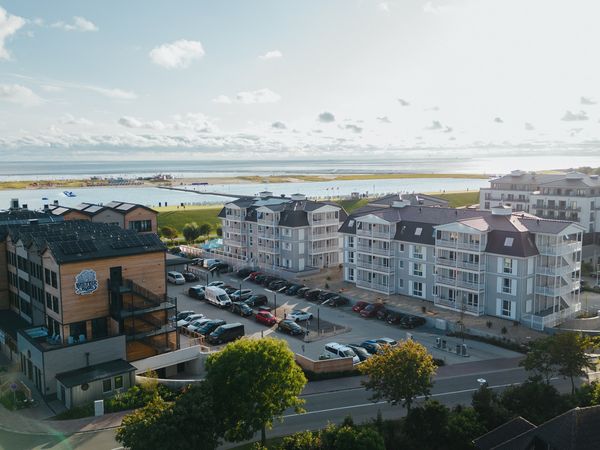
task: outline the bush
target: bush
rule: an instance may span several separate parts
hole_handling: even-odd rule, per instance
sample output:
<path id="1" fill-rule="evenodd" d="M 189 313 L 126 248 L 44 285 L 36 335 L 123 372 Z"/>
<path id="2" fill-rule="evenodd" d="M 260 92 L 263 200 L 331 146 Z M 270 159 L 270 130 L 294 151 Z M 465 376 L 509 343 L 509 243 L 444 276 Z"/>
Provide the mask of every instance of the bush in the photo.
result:
<path id="1" fill-rule="evenodd" d="M 447 336 L 452 337 L 463 337 L 467 339 L 483 342 L 493 345 L 511 350 L 517 352 L 525 354 L 528 350 L 526 346 L 509 340 L 503 337 L 502 339 L 492 337 L 488 337 L 475 335 L 464 333 L 459 333 L 453 332 L 451 333 L 447 333 Z"/>

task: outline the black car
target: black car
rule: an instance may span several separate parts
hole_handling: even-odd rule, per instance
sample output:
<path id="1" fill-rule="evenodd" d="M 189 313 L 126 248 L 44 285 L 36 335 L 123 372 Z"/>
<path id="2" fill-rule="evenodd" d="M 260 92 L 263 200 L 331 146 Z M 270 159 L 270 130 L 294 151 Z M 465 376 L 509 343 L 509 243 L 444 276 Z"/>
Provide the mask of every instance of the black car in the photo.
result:
<path id="1" fill-rule="evenodd" d="M 239 278 L 243 279 L 249 276 L 254 270 L 250 268 L 241 268 L 236 272 L 235 276 Z"/>
<path id="2" fill-rule="evenodd" d="M 274 279 L 267 285 L 268 289 L 272 290 L 276 290 L 280 287 L 285 283 L 285 280 L 279 279 Z"/>
<path id="3" fill-rule="evenodd" d="M 354 351 L 359 358 L 361 362 L 364 361 L 370 357 L 371 357 L 371 354 L 363 347 L 356 344 L 345 344 L 349 347 Z"/>
<path id="4" fill-rule="evenodd" d="M 232 271 L 232 267 L 228 264 L 223 262 L 217 262 L 209 267 L 209 271 L 214 272 L 219 274 L 224 273 L 226 273 Z"/>
<path id="5" fill-rule="evenodd" d="M 368 340 L 361 343 L 360 346 L 364 348 L 368 353 L 373 354 L 379 353 L 383 350 L 382 349 L 380 344 L 373 340 Z"/>
<path id="6" fill-rule="evenodd" d="M 279 322 L 277 329 L 280 331 L 285 332 L 291 335 L 301 335 L 305 334 L 305 329 L 304 329 L 294 321 L 286 319 Z"/>
<path id="7" fill-rule="evenodd" d="M 323 291 L 319 294 L 318 299 L 318 301 L 322 303 L 323 302 L 324 302 L 330 298 L 337 296 L 338 294 L 333 292 Z"/>
<path id="8" fill-rule="evenodd" d="M 233 302 L 231 306 L 231 312 L 245 317 L 252 316 L 253 312 L 252 308 L 245 303 L 243 302 Z"/>
<path id="9" fill-rule="evenodd" d="M 286 295 L 293 296 L 297 294 L 298 290 L 304 287 L 304 285 L 298 284 L 293 284 L 287 288 L 285 292 Z"/>
<path id="10" fill-rule="evenodd" d="M 183 272 L 182 274 L 186 282 L 189 282 L 198 281 L 199 279 L 198 275 L 194 274 L 196 273 L 188 272 Z"/>
<path id="11" fill-rule="evenodd" d="M 266 287 L 268 287 L 271 282 L 277 280 L 277 278 L 272 276 L 267 276 L 262 280 L 261 284 Z"/>
<path id="12" fill-rule="evenodd" d="M 309 301 L 317 301 L 322 291 L 319 289 L 311 289 L 313 290 L 308 290 L 303 297 Z"/>
<path id="13" fill-rule="evenodd" d="M 403 328 L 413 328 L 421 326 L 425 324 L 426 323 L 426 319 L 422 318 L 423 317 L 408 315 L 410 316 L 406 316 L 401 320 L 400 325 Z"/>
<path id="14" fill-rule="evenodd" d="M 284 281 L 286 282 L 281 283 L 280 287 L 278 287 L 276 291 L 279 293 L 285 293 L 291 284 L 289 281 Z"/>
<path id="15" fill-rule="evenodd" d="M 379 320 L 385 321 L 387 318 L 387 316 L 392 312 L 384 308 L 383 308 L 376 312 L 376 318 Z"/>
<path id="16" fill-rule="evenodd" d="M 346 297 L 339 295 L 332 297 L 325 302 L 323 303 L 327 305 L 333 307 L 345 306 L 349 304 L 350 300 Z"/>
<path id="17" fill-rule="evenodd" d="M 202 300 L 206 299 L 205 298 L 204 286 L 193 286 L 188 289 L 188 296 L 189 296 L 196 299 Z"/>
<path id="18" fill-rule="evenodd" d="M 258 284 L 262 284 L 263 280 L 269 276 L 265 274 L 260 274 L 256 276 L 255 276 L 253 280 L 254 282 Z"/>
<path id="19" fill-rule="evenodd" d="M 406 315 L 401 313 L 395 312 L 390 312 L 387 317 L 386 320 L 389 324 L 395 325 L 396 324 L 400 324 L 402 320 L 405 316 Z"/>
<path id="20" fill-rule="evenodd" d="M 228 285 L 225 285 L 221 286 L 221 290 L 222 288 L 229 296 L 238 290 L 238 288 Z"/>
<path id="21" fill-rule="evenodd" d="M 310 291 L 311 289 L 308 287 L 301 287 L 301 288 L 297 290 L 296 295 L 297 297 L 301 297 L 301 298 L 305 296 L 306 292 Z"/>
<path id="22" fill-rule="evenodd" d="M 253 295 L 252 291 L 249 289 L 243 289 L 239 290 L 239 289 L 229 295 L 232 301 L 243 301 L 249 298 Z"/>
<path id="23" fill-rule="evenodd" d="M 203 336 L 207 336 L 217 328 L 222 325 L 226 324 L 226 321 L 222 320 L 211 320 L 200 327 L 195 331 Z"/>
<path id="24" fill-rule="evenodd" d="M 266 295 L 258 294 L 259 295 L 254 295 L 243 302 L 250 307 L 257 307 L 262 305 L 266 305 L 268 302 Z"/>

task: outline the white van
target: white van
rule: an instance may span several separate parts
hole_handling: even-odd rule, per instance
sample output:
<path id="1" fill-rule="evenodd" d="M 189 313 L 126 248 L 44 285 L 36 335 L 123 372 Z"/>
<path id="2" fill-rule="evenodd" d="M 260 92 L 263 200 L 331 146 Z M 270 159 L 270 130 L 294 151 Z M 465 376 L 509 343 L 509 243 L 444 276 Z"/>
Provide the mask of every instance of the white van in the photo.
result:
<path id="1" fill-rule="evenodd" d="M 213 264 L 221 262 L 219 259 L 205 259 L 203 262 L 203 266 L 204 268 L 208 268 Z"/>
<path id="2" fill-rule="evenodd" d="M 205 287 L 205 299 L 207 302 L 222 308 L 229 307 L 232 302 L 227 293 L 222 289 L 218 287 L 210 286 Z"/>
<path id="3" fill-rule="evenodd" d="M 167 273 L 167 281 L 173 284 L 179 285 L 184 284 L 185 284 L 185 279 L 183 275 L 179 272 L 173 271 L 171 271 Z"/>
<path id="4" fill-rule="evenodd" d="M 332 342 L 325 345 L 325 354 L 330 356 L 334 358 L 340 358 L 351 357 L 353 360 L 353 364 L 357 364 L 361 361 L 358 356 L 351 348 L 341 344 Z"/>

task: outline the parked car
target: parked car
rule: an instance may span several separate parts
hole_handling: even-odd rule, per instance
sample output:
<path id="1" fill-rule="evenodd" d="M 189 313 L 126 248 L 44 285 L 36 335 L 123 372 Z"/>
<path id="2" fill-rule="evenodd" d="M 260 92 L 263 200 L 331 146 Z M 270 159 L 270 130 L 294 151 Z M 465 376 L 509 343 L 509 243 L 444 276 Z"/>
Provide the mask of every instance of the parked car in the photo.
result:
<path id="1" fill-rule="evenodd" d="M 237 291 L 238 289 L 235 287 L 228 285 L 225 285 L 221 286 L 221 290 L 222 289 L 229 295 L 230 295 Z"/>
<path id="2" fill-rule="evenodd" d="M 264 325 L 271 326 L 276 324 L 277 320 L 275 316 L 271 313 L 267 311 L 258 311 L 255 315 L 256 321 Z"/>
<path id="3" fill-rule="evenodd" d="M 245 332 L 244 325 L 240 323 L 233 323 L 229 324 L 226 324 L 219 327 L 216 330 L 209 334 L 207 339 L 209 343 L 215 345 L 222 344 L 236 340 L 244 336 Z"/>
<path id="4" fill-rule="evenodd" d="M 293 310 L 292 312 L 287 314 L 286 318 L 296 322 L 301 321 L 305 321 L 310 320 L 313 318 L 313 314 L 309 312 L 300 310 Z"/>
<path id="5" fill-rule="evenodd" d="M 364 301 L 359 301 L 352 307 L 352 311 L 361 313 L 359 312 L 370 304 L 369 303 Z"/>
<path id="6" fill-rule="evenodd" d="M 205 289 L 205 298 L 207 302 L 219 307 L 223 308 L 227 307 L 232 304 L 231 300 L 225 291 L 218 287 L 210 286 Z"/>
<path id="7" fill-rule="evenodd" d="M 226 321 L 218 319 L 214 320 L 211 320 L 207 322 L 205 322 L 202 326 L 198 327 L 195 331 L 200 334 L 204 336 L 210 335 L 209 334 L 213 331 L 220 326 L 226 324 Z"/>
<path id="8" fill-rule="evenodd" d="M 238 302 L 233 302 L 231 306 L 231 312 L 246 317 L 253 315 L 253 311 L 251 307 L 246 304 L 246 303 L 240 301 Z"/>
<path id="9" fill-rule="evenodd" d="M 235 275 L 239 278 L 244 279 L 254 272 L 252 268 L 242 268 L 238 270 Z"/>
<path id="10" fill-rule="evenodd" d="M 387 316 L 392 312 L 386 308 L 383 308 L 376 312 L 376 318 L 379 320 L 385 321 L 387 318 Z"/>
<path id="11" fill-rule="evenodd" d="M 285 294 L 289 296 L 293 296 L 297 294 L 298 290 L 304 287 L 304 285 L 300 284 L 293 284 L 286 288 Z"/>
<path id="12" fill-rule="evenodd" d="M 381 345 L 389 345 L 390 347 L 394 347 L 398 346 L 398 342 L 395 340 L 390 338 L 384 337 L 380 337 L 382 338 L 378 338 L 374 340 Z"/>
<path id="13" fill-rule="evenodd" d="M 291 335 L 304 335 L 306 331 L 302 327 L 292 320 L 286 319 L 279 322 L 277 329 L 280 331 L 287 333 Z"/>
<path id="14" fill-rule="evenodd" d="M 291 284 L 289 281 L 284 281 L 277 290 L 278 293 L 284 293 L 286 292 L 288 288 Z"/>
<path id="15" fill-rule="evenodd" d="M 323 305 L 334 307 L 344 306 L 349 304 L 349 299 L 346 297 L 340 295 L 336 295 L 336 296 L 331 297 L 324 301 L 322 304 Z"/>
<path id="16" fill-rule="evenodd" d="M 204 315 L 199 313 L 195 313 L 189 315 L 184 318 L 177 321 L 177 325 L 178 327 L 182 327 L 186 326 L 193 321 L 196 320 L 204 318 Z"/>
<path id="17" fill-rule="evenodd" d="M 298 297 L 303 298 L 307 292 L 311 290 L 311 288 L 304 286 L 306 287 L 301 287 L 301 288 L 297 290 L 296 295 Z"/>
<path id="18" fill-rule="evenodd" d="M 219 263 L 214 264 L 209 267 L 209 271 L 214 272 L 219 274 L 224 273 L 230 272 L 232 271 L 232 267 L 228 264 L 223 262 L 219 262 Z"/>
<path id="19" fill-rule="evenodd" d="M 202 258 L 193 258 L 191 264 L 197 266 L 202 266 L 203 264 L 204 259 Z"/>
<path id="20" fill-rule="evenodd" d="M 275 291 L 281 287 L 282 285 L 286 283 L 286 281 L 281 279 L 274 279 L 269 283 L 267 287 L 271 290 L 275 290 Z"/>
<path id="21" fill-rule="evenodd" d="M 208 284 L 209 287 L 221 287 L 225 285 L 226 284 L 222 281 L 213 281 Z"/>
<path id="22" fill-rule="evenodd" d="M 208 258 L 210 259 L 204 259 L 203 262 L 203 267 L 208 268 L 216 263 L 221 262 L 220 260 L 216 259 L 212 259 Z"/>
<path id="23" fill-rule="evenodd" d="M 269 276 L 265 274 L 258 272 L 251 280 L 258 284 L 262 284 L 262 281 Z"/>
<path id="24" fill-rule="evenodd" d="M 244 301 L 249 307 L 257 307 L 262 305 L 266 305 L 268 302 L 266 295 L 260 294 L 255 294 L 257 295 L 253 295 Z"/>
<path id="25" fill-rule="evenodd" d="M 321 291 L 320 289 L 312 289 L 308 291 L 307 291 L 304 296 L 306 300 L 311 301 L 317 301 Z"/>
<path id="26" fill-rule="evenodd" d="M 179 285 L 184 284 L 186 280 L 185 279 L 183 275 L 179 272 L 173 271 L 169 271 L 167 274 L 167 281 L 173 284 Z"/>
<path id="27" fill-rule="evenodd" d="M 387 317 L 386 320 L 389 324 L 400 324 L 401 321 L 405 316 L 406 315 L 398 312 L 390 312 Z"/>
<path id="28" fill-rule="evenodd" d="M 263 286 L 268 287 L 268 286 L 271 282 L 276 280 L 277 278 L 273 276 L 267 276 L 263 278 L 261 283 Z"/>
<path id="29" fill-rule="evenodd" d="M 353 360 L 353 364 L 358 364 L 360 361 L 360 359 L 354 351 L 350 347 L 334 342 L 332 342 L 325 345 L 325 354 L 330 356 L 334 358 L 338 358 L 351 357 Z"/>
<path id="30" fill-rule="evenodd" d="M 176 322 L 184 319 L 189 316 L 196 313 L 194 312 L 196 311 L 188 310 L 186 311 L 181 311 L 176 314 L 176 315 L 171 317 L 170 320 L 172 321 L 176 321 Z"/>
<path id="31" fill-rule="evenodd" d="M 375 304 L 370 304 L 361 309 L 360 314 L 363 317 L 367 318 L 376 317 L 378 311 L 385 309 L 384 305 L 380 303 L 373 303 Z"/>
<path id="32" fill-rule="evenodd" d="M 182 274 L 186 282 L 189 282 L 198 281 L 199 279 L 198 275 L 194 273 L 190 272 L 183 272 Z"/>
<path id="33" fill-rule="evenodd" d="M 361 362 L 362 362 L 371 357 L 373 356 L 364 348 L 356 344 L 345 344 L 349 347 L 354 351 L 359 358 Z"/>
<path id="34" fill-rule="evenodd" d="M 321 291 L 318 297 L 318 301 L 322 303 L 329 299 L 338 295 L 337 293 L 325 291 Z"/>
<path id="35" fill-rule="evenodd" d="M 230 294 L 230 298 L 234 301 L 242 301 L 247 299 L 251 297 L 252 295 L 252 290 L 248 289 L 243 289 L 239 290 L 239 289 Z"/>
<path id="36" fill-rule="evenodd" d="M 361 343 L 360 346 L 364 348 L 371 354 L 381 353 L 382 349 L 381 345 L 375 340 L 366 340 Z"/>
<path id="37" fill-rule="evenodd" d="M 188 296 L 189 296 L 196 299 L 203 300 L 205 299 L 205 286 L 201 285 L 195 285 L 197 286 L 193 286 L 188 289 Z"/>
<path id="38" fill-rule="evenodd" d="M 400 326 L 403 328 L 408 328 L 410 329 L 418 327 L 423 325 L 426 323 L 426 319 L 423 318 L 418 316 L 408 315 L 401 319 Z"/>
<path id="39" fill-rule="evenodd" d="M 205 324 L 211 321 L 211 319 L 205 318 L 201 318 L 203 319 L 198 319 L 193 321 L 185 327 L 189 332 L 197 332 L 197 330 Z"/>

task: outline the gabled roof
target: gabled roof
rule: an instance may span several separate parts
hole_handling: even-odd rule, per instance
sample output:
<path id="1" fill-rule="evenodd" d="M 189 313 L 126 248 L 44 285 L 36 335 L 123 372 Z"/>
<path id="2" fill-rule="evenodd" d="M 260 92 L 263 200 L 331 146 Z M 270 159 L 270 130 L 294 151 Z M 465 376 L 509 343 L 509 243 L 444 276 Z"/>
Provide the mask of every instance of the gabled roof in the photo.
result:
<path id="1" fill-rule="evenodd" d="M 473 442 L 476 448 L 480 450 L 489 450 L 531 429 L 535 428 L 535 425 L 523 418 L 519 416 L 505 423 L 476 439 Z"/>
<path id="2" fill-rule="evenodd" d="M 112 201 L 103 205 L 85 202 L 73 207 L 61 205 L 49 205 L 48 210 L 51 214 L 58 216 L 63 216 L 69 212 L 76 211 L 84 214 L 90 217 L 92 217 L 106 210 L 111 210 L 119 214 L 125 215 L 130 211 L 137 208 L 141 208 L 156 213 L 156 211 L 144 205 L 124 202 L 116 201 Z"/>
<path id="3" fill-rule="evenodd" d="M 392 206 L 394 202 L 402 200 L 409 202 L 411 205 L 424 206 L 441 206 L 446 207 L 450 204 L 447 200 L 429 195 L 423 194 L 402 194 L 393 194 L 375 199 L 368 204 L 378 206 Z"/>

